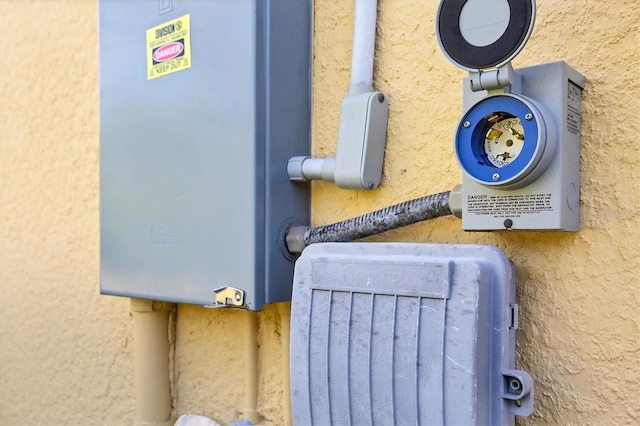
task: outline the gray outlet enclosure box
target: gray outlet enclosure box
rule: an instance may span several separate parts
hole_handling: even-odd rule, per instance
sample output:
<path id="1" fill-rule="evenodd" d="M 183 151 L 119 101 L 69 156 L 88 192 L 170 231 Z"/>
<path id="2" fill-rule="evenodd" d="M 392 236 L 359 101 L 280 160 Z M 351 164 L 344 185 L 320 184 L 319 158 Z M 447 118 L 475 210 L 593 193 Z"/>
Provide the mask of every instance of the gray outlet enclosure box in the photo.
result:
<path id="1" fill-rule="evenodd" d="M 580 207 L 579 198 L 580 187 L 581 103 L 582 91 L 585 86 L 585 77 L 563 61 L 549 63 L 514 69 L 517 83 L 510 93 L 525 96 L 537 102 L 547 110 L 550 119 L 546 124 L 556 143 L 556 148 L 549 166 L 537 180 L 522 188 L 511 190 L 485 186 L 475 181 L 463 170 L 462 201 L 462 229 L 470 231 L 506 230 L 505 221 L 511 221 L 510 230 L 549 230 L 578 231 L 580 227 Z M 467 111 L 488 95 L 486 91 L 473 92 L 468 78 L 463 80 L 463 96 L 464 110 Z"/>
<path id="2" fill-rule="evenodd" d="M 284 237 L 288 226 L 309 223 L 309 189 L 290 182 L 286 170 L 289 157 L 309 152 L 310 118 L 310 89 L 311 1 L 274 0 L 199 1 L 195 0 L 155 0 L 133 1 L 101 0 L 99 4 L 100 42 L 100 139 L 101 293 L 203 305 L 213 304 L 216 289 L 230 287 L 241 291 L 241 307 L 259 311 L 263 304 L 290 300 L 294 261 L 285 250 Z"/>
<path id="3" fill-rule="evenodd" d="M 296 263 L 291 316 L 291 391 L 294 424 L 305 425 L 394 425 L 513 425 L 515 416 L 529 416 L 533 409 L 533 381 L 526 372 L 515 369 L 515 334 L 518 320 L 515 299 L 515 268 L 502 252 L 490 246 L 392 243 L 324 243 L 308 246 Z"/>

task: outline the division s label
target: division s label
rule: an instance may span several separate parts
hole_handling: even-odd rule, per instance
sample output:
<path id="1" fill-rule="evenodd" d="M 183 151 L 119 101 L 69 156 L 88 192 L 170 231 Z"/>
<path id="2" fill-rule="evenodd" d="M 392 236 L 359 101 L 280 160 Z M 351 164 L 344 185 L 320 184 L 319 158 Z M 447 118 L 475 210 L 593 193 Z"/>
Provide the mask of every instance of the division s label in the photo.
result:
<path id="1" fill-rule="evenodd" d="M 190 15 L 188 14 L 146 30 L 147 70 L 147 79 L 150 80 L 190 68 L 191 64 L 190 25 Z"/>

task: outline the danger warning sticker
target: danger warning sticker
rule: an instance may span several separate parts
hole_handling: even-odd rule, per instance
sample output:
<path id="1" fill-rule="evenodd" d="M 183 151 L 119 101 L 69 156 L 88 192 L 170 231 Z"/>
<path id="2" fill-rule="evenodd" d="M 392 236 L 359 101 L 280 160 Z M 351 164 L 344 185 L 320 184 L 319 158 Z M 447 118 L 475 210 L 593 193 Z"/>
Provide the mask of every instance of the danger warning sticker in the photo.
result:
<path id="1" fill-rule="evenodd" d="M 147 54 L 147 79 L 150 80 L 189 68 L 191 64 L 190 31 L 190 15 L 188 14 L 146 30 Z"/>

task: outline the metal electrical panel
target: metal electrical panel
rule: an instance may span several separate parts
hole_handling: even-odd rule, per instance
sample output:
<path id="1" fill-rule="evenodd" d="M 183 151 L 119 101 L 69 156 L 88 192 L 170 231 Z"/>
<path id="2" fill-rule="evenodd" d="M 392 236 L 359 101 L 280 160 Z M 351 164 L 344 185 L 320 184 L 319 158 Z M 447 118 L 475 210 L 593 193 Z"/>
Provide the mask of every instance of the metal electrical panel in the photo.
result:
<path id="1" fill-rule="evenodd" d="M 515 271 L 513 265 L 497 248 L 485 246 L 394 243 L 325 243 L 308 246 L 296 263 L 291 316 L 291 389 L 294 424 L 337 425 L 357 424 L 486 425 L 513 425 L 515 416 L 529 416 L 533 409 L 533 381 L 525 371 L 515 370 L 515 334 L 518 323 L 518 309 L 515 299 Z"/>
<path id="2" fill-rule="evenodd" d="M 100 19 L 101 259 L 101 293 L 204 305 L 227 306 L 259 311 L 265 303 L 290 300 L 293 262 L 284 245 L 284 237 L 289 226 L 309 223 L 308 190 L 289 181 L 286 169 L 289 157 L 309 151 L 310 115 L 310 69 L 311 1 L 274 0 L 199 1 L 195 0 L 149 0 L 133 1 L 101 0 L 99 4 Z"/>

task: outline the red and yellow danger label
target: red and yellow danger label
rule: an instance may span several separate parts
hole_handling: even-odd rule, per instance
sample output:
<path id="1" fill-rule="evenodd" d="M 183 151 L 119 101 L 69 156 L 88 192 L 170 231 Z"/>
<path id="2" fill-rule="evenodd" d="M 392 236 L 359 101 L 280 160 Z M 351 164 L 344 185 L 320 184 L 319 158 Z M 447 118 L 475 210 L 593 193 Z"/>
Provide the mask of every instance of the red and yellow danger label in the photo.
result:
<path id="1" fill-rule="evenodd" d="M 147 53 L 147 79 L 150 80 L 189 68 L 191 64 L 190 27 L 190 15 L 188 14 L 175 19 L 161 24 L 146 31 Z"/>

